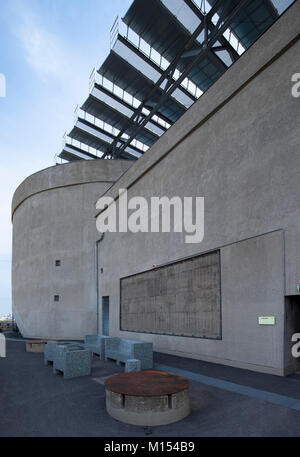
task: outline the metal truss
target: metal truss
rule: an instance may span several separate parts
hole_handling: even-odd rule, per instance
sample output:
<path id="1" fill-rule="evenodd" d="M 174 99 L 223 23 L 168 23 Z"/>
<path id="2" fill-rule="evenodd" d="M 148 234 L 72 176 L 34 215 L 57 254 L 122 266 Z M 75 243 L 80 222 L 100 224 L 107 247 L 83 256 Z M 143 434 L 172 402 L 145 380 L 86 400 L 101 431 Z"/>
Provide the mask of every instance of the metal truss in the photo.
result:
<path id="1" fill-rule="evenodd" d="M 224 72 L 224 65 L 215 53 L 215 51 L 225 50 L 229 52 L 233 62 L 237 60 L 239 55 L 230 44 L 223 36 L 224 32 L 229 28 L 232 22 L 250 2 L 250 0 L 242 0 L 232 9 L 230 8 L 232 4 L 232 0 L 218 0 L 208 13 L 204 15 L 191 0 L 184 0 L 188 5 L 198 16 L 201 22 L 189 39 L 182 47 L 180 51 L 160 77 L 146 99 L 139 106 L 115 139 L 111 147 L 110 153 L 113 159 L 119 158 L 122 153 L 131 143 L 135 137 L 144 127 L 158 111 L 174 92 L 188 76 L 191 71 L 200 61 L 203 56 L 209 54 L 213 56 L 214 62 L 221 71 Z M 182 73 L 176 81 L 173 77 L 180 59 L 195 57 Z M 136 125 L 134 129 L 126 142 L 120 145 L 120 139 L 127 129 L 132 125 Z M 159 101 L 156 104 L 151 101 L 152 97 L 156 95 L 157 91 L 166 80 L 166 83 Z M 204 42 L 197 48 L 192 47 L 195 40 L 204 30 Z M 212 22 L 212 18 L 217 12 L 219 17 L 216 26 Z M 143 109 L 150 111 L 147 117 L 142 113 Z M 221 43 L 221 46 L 214 46 L 216 42 Z"/>

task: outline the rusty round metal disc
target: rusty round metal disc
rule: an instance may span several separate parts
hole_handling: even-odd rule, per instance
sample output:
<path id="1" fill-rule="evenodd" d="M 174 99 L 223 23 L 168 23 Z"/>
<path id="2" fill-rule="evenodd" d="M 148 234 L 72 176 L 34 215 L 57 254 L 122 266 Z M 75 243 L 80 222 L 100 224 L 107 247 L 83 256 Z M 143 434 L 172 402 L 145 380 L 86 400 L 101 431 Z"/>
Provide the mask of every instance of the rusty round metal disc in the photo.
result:
<path id="1" fill-rule="evenodd" d="M 189 382 L 186 378 L 170 373 L 154 371 L 140 371 L 142 372 L 122 373 L 108 378 L 105 382 L 106 389 L 112 392 L 130 396 L 141 396 L 147 397 L 167 395 L 172 395 L 183 391 L 189 389 Z"/>

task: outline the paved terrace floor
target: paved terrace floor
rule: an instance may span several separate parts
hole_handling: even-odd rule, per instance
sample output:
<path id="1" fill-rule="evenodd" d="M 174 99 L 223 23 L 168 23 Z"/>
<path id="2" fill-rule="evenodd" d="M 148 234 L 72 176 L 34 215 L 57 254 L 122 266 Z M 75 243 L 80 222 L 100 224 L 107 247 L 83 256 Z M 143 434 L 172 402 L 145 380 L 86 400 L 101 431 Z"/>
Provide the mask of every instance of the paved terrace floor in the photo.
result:
<path id="1" fill-rule="evenodd" d="M 7 341 L 7 359 L 0 359 L 0 403 L 1 407 L 0 426 L 0 437 L 142 437 L 149 436 L 154 437 L 293 437 L 300 436 L 300 377 L 296 375 L 288 378 L 283 378 L 167 355 L 155 353 L 156 368 L 185 375 L 191 379 L 190 391 L 192 414 L 181 422 L 167 426 L 148 428 L 127 425 L 116 421 L 106 413 L 104 381 L 107 377 L 124 370 L 113 362 L 102 362 L 94 356 L 91 376 L 65 381 L 62 376 L 53 376 L 52 367 L 43 365 L 43 354 L 25 353 L 25 342 Z"/>

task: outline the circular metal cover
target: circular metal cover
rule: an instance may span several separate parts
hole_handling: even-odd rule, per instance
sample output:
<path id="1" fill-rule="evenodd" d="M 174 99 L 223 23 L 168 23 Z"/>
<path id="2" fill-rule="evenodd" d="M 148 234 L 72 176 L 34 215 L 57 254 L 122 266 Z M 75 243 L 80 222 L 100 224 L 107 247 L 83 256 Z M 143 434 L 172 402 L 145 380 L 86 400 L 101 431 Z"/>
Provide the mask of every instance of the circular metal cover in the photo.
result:
<path id="1" fill-rule="evenodd" d="M 154 371 L 140 371 L 142 372 L 122 373 L 108 378 L 105 382 L 106 389 L 114 393 L 132 396 L 150 397 L 155 396 L 172 395 L 183 391 L 189 389 L 189 382 L 186 378 L 170 373 Z"/>

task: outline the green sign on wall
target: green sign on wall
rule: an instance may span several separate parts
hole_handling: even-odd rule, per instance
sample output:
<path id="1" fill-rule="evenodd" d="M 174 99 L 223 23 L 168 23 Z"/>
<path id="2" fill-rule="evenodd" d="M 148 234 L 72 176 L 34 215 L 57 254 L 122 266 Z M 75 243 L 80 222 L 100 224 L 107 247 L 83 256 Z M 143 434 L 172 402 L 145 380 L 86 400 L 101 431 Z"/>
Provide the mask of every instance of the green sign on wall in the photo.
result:
<path id="1" fill-rule="evenodd" d="M 258 318 L 259 324 L 260 325 L 275 325 L 275 317 L 273 316 L 263 316 L 265 317 L 260 317 Z"/>

